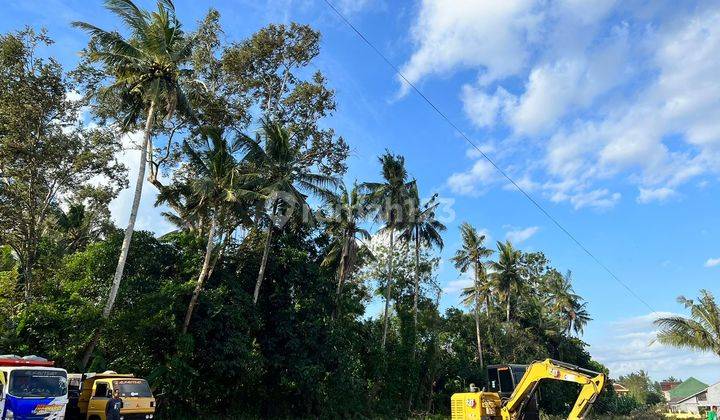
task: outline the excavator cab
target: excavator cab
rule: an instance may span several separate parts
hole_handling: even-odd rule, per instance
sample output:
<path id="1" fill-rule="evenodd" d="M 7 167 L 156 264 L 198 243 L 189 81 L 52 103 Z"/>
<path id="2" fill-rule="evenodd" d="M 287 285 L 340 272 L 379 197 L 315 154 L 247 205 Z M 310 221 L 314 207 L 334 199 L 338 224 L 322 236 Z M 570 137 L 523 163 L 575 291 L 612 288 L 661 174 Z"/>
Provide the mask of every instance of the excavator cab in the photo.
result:
<path id="1" fill-rule="evenodd" d="M 487 367 L 487 390 L 498 393 L 503 397 L 509 397 L 514 390 L 517 384 L 524 375 L 527 369 L 527 365 L 510 364 L 508 365 L 491 365 Z"/>
<path id="2" fill-rule="evenodd" d="M 487 369 L 487 390 L 498 394 L 503 404 L 510 398 L 519 383 L 527 371 L 528 365 L 511 364 L 505 365 L 490 365 Z M 519 418 L 523 420 L 539 420 L 538 390 L 536 388 L 527 399 L 523 410 Z"/>

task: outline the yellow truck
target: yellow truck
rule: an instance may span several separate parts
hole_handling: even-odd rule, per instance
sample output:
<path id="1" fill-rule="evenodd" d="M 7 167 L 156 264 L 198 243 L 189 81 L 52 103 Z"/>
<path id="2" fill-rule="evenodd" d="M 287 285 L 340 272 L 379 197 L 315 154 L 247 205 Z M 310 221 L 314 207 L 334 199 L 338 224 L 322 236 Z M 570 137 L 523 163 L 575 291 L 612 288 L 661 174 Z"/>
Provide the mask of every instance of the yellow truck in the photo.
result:
<path id="1" fill-rule="evenodd" d="M 581 385 L 580 393 L 567 419 L 572 420 L 584 419 L 596 398 L 603 389 L 606 379 L 605 374 L 584 369 L 574 365 L 550 359 L 526 365 L 488 365 L 488 386 L 480 391 L 471 388 L 471 392 L 456 393 L 451 398 L 451 420 L 539 420 L 539 411 L 537 401 L 537 389 L 541 381 L 552 380 L 576 383 Z"/>
<path id="2" fill-rule="evenodd" d="M 107 404 L 114 391 L 119 391 L 123 404 L 120 417 L 124 420 L 142 420 L 154 418 L 156 402 L 148 384 L 146 380 L 136 377 L 132 374 L 121 374 L 111 371 L 101 373 L 88 373 L 81 376 L 79 390 L 74 394 L 78 397 L 74 399 L 71 392 L 70 403 L 71 409 L 68 414 L 68 419 L 97 420 L 106 420 L 106 410 Z"/>

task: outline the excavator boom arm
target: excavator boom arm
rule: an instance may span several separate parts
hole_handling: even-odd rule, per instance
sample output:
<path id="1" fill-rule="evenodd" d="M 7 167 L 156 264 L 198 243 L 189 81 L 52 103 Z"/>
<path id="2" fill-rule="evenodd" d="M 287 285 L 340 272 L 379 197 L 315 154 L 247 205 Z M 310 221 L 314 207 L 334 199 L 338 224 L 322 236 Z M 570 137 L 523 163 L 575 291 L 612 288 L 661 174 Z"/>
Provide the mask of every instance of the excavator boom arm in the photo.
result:
<path id="1" fill-rule="evenodd" d="M 579 420 L 584 418 L 595 400 L 604 387 L 605 381 L 605 374 L 591 371 L 569 364 L 550 359 L 530 364 L 521 380 L 516 386 L 508 401 L 502 407 L 502 416 L 504 420 L 511 420 L 517 417 L 532 396 L 541 380 L 556 380 L 581 384 L 582 388 L 573 408 L 569 415 L 567 420 Z"/>

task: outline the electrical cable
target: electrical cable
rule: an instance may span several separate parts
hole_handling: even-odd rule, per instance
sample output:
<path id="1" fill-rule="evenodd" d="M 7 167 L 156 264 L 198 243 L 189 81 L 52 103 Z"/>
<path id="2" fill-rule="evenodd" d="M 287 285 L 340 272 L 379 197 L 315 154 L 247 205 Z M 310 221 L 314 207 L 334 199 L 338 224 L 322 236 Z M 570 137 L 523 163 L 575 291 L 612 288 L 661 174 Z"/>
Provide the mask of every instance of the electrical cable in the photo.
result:
<path id="1" fill-rule="evenodd" d="M 526 191 L 508 174 L 485 153 L 441 110 L 413 83 L 409 81 L 398 67 L 393 63 L 359 30 L 328 0 L 323 0 L 342 21 L 356 33 L 390 68 L 416 93 L 449 125 L 475 149 L 479 152 L 482 157 L 489 163 L 523 195 L 543 214 L 606 272 L 619 284 L 628 291 L 631 295 L 654 313 L 654 308 L 641 297 L 624 282 L 606 265 L 598 258 Z"/>

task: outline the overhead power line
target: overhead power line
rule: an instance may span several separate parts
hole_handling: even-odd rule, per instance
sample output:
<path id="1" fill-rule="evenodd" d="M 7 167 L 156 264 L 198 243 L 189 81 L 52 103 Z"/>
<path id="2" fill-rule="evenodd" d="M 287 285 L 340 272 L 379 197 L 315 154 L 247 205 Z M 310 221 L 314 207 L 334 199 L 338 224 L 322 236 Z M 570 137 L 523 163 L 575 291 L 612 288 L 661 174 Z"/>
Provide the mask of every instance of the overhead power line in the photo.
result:
<path id="1" fill-rule="evenodd" d="M 392 62 L 354 25 L 350 22 L 344 14 L 340 12 L 330 0 L 323 0 L 330 9 L 366 44 L 416 93 L 448 124 L 488 162 L 558 228 L 606 272 L 631 295 L 645 306 L 652 312 L 656 312 L 653 307 L 624 282 L 605 264 L 597 257 L 523 188 L 504 170 L 497 164 L 483 151 L 436 105 L 413 83 L 407 79 L 400 69 Z"/>

